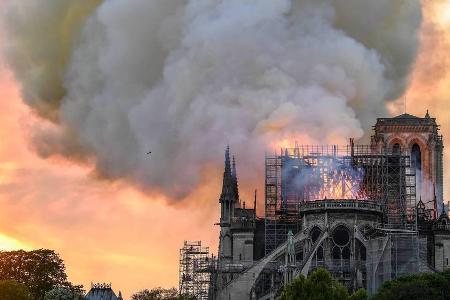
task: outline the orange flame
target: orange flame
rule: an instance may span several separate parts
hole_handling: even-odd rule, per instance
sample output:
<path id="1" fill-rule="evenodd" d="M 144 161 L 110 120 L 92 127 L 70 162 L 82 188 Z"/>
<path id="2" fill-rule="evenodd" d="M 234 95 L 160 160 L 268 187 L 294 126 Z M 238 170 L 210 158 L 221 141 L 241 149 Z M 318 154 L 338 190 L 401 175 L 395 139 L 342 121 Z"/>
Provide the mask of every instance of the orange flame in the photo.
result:
<path id="1" fill-rule="evenodd" d="M 361 179 L 357 177 L 352 176 L 346 172 L 342 171 L 334 170 L 328 174 L 324 179 L 324 183 L 317 189 L 311 188 L 310 193 L 309 199 L 312 200 L 335 199 L 350 199 L 367 200 L 368 198 L 366 194 L 361 187 Z"/>

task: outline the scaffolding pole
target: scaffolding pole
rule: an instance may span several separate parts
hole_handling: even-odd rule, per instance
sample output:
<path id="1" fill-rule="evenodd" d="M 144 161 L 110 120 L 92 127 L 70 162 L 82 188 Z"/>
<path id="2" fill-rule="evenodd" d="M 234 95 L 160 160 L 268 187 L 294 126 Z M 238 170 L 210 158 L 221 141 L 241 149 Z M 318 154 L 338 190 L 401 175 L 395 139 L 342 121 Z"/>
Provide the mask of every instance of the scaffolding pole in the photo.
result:
<path id="1" fill-rule="evenodd" d="M 385 217 L 384 226 L 392 228 L 416 228 L 415 170 L 411 166 L 410 157 L 384 150 L 380 153 L 374 151 L 372 147 L 367 145 L 356 145 L 352 144 L 342 147 L 335 145 L 305 145 L 281 150 L 278 154 L 266 155 L 265 162 L 265 250 L 266 256 L 287 239 L 287 234 L 290 229 L 294 234 L 300 229 L 299 209 L 302 202 L 329 199 L 357 199 L 375 201 L 382 205 Z"/>
<path id="2" fill-rule="evenodd" d="M 209 247 L 203 247 L 200 241 L 185 241 L 183 246 L 180 250 L 179 273 L 179 289 L 180 295 L 188 295 L 193 296 L 198 300 L 208 300 L 208 294 L 211 283 L 211 273 L 210 269 L 211 263 L 211 259 L 209 256 Z"/>

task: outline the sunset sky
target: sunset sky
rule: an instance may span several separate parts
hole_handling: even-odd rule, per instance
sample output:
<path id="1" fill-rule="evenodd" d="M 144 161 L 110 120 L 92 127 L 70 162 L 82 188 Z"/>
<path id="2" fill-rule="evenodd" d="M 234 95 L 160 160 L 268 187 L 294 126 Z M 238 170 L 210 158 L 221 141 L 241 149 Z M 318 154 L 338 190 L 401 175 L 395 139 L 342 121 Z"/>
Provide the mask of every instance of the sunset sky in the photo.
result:
<path id="1" fill-rule="evenodd" d="M 126 180 L 119 179 L 111 180 L 100 178 L 89 163 L 80 164 L 58 156 L 44 158 L 38 155 L 31 141 L 31 129 L 41 126 L 51 126 L 22 101 L 21 87 L 4 60 L 0 58 L 0 248 L 6 250 L 47 248 L 56 250 L 65 261 L 70 281 L 89 287 L 91 282 L 111 282 L 115 290 L 122 290 L 126 296 L 140 289 L 159 286 L 170 287 L 178 285 L 178 261 L 179 249 L 184 240 L 202 240 L 214 254 L 217 250 L 218 229 L 214 224 L 218 220 L 219 212 L 218 197 L 220 193 L 222 155 L 215 156 L 216 163 L 202 167 L 201 182 L 205 182 L 182 201 L 174 202 L 162 193 L 142 189 Z M 423 0 L 423 21 L 420 32 L 421 46 L 405 95 L 388 108 L 393 115 L 404 112 L 403 102 L 406 98 L 408 113 L 423 116 L 428 108 L 440 124 L 445 143 L 445 198 L 450 199 L 449 185 L 450 139 L 450 0 Z M 253 189 L 262 187 L 262 176 L 260 181 L 242 187 L 244 197 L 249 198 Z M 263 198 L 259 197 L 260 215 Z M 6 37 L 0 35 L 0 46 Z M 259 159 L 263 163 L 262 155 Z"/>
<path id="2" fill-rule="evenodd" d="M 0 248 L 5 250 L 44 248 L 55 249 L 65 261 L 70 280 L 90 287 L 90 282 L 112 282 L 113 286 L 124 291 L 128 294 L 141 288 L 159 286 L 177 286 L 178 278 L 178 251 L 184 239 L 196 240 L 201 239 L 215 251 L 217 245 L 215 239 L 217 231 L 213 225 L 219 213 L 216 208 L 219 186 L 212 187 L 206 194 L 211 196 L 204 201 L 211 201 L 211 206 L 205 206 L 186 204 L 180 207 L 167 205 L 164 200 L 148 197 L 121 182 L 111 183 L 95 179 L 90 170 L 61 160 L 46 160 L 38 158 L 30 148 L 27 142 L 27 127 L 38 121 L 26 106 L 20 102 L 19 92 L 16 84 L 6 69 L 1 68 L 0 106 L 2 110 L 0 132 Z"/>

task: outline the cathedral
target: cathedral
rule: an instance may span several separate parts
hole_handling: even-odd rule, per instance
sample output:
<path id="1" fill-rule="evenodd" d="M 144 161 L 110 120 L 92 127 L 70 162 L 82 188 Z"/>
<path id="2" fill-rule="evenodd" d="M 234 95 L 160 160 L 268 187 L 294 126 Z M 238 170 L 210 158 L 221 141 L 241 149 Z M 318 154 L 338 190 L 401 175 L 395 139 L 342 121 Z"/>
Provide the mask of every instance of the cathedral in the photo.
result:
<path id="1" fill-rule="evenodd" d="M 450 223 L 443 197 L 443 140 L 436 120 L 427 112 L 423 118 L 405 114 L 390 118 L 378 118 L 374 128 L 374 132 L 369 145 L 356 145 L 352 139 L 348 146 L 326 145 L 316 146 L 312 145 L 298 146 L 265 156 L 265 213 L 263 217 L 256 216 L 256 196 L 250 207 L 240 198 L 235 160 L 230 154 L 230 149 L 226 148 L 222 191 L 219 199 L 220 207 L 220 232 L 217 258 L 210 265 L 210 282 L 208 298 L 222 300 L 237 299 L 276 299 L 283 287 L 300 274 L 306 276 L 318 267 L 324 267 L 351 291 L 363 288 L 373 295 L 383 282 L 411 273 L 441 271 L 450 267 Z"/>

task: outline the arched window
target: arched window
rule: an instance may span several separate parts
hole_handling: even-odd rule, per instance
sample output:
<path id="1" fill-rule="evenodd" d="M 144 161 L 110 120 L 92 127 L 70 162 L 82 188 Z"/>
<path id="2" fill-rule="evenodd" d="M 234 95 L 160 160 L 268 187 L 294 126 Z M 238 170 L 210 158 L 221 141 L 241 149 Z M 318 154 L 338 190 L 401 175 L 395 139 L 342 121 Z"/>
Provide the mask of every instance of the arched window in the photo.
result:
<path id="1" fill-rule="evenodd" d="M 319 237 L 321 233 L 321 232 L 320 228 L 319 228 L 315 226 L 311 229 L 310 234 L 312 243 L 315 243 Z"/>
<path id="2" fill-rule="evenodd" d="M 401 154 L 401 147 L 399 143 L 395 143 L 392 148 L 392 152 L 395 154 Z"/>
<path id="3" fill-rule="evenodd" d="M 416 195 L 419 199 L 420 198 L 422 189 L 422 165 L 421 150 L 419 145 L 415 143 L 412 147 L 411 152 L 411 165 L 415 168 L 416 174 Z"/>
<path id="4" fill-rule="evenodd" d="M 339 247 L 335 246 L 334 248 L 333 246 L 332 253 L 332 258 L 335 259 L 340 259 L 341 257 L 341 249 Z"/>
<path id="5" fill-rule="evenodd" d="M 317 250 L 317 254 L 316 252 L 317 258 L 319 260 L 323 260 L 324 258 L 324 251 L 322 246 L 320 246 Z"/>
<path id="6" fill-rule="evenodd" d="M 417 169 L 421 170 L 422 169 L 421 160 L 421 150 L 419 145 L 418 144 L 414 144 L 412 147 L 411 152 L 411 162 L 413 166 Z"/>
<path id="7" fill-rule="evenodd" d="M 362 261 L 365 261 L 366 259 L 366 248 L 360 241 L 356 239 L 356 258 Z"/>
<path id="8" fill-rule="evenodd" d="M 340 225 L 333 231 L 332 238 L 334 243 L 339 246 L 344 246 L 348 244 L 350 240 L 349 230 L 345 227 L 341 225 Z"/>
<path id="9" fill-rule="evenodd" d="M 350 250 L 348 246 L 345 246 L 342 250 L 342 258 L 345 259 L 350 259 Z"/>

